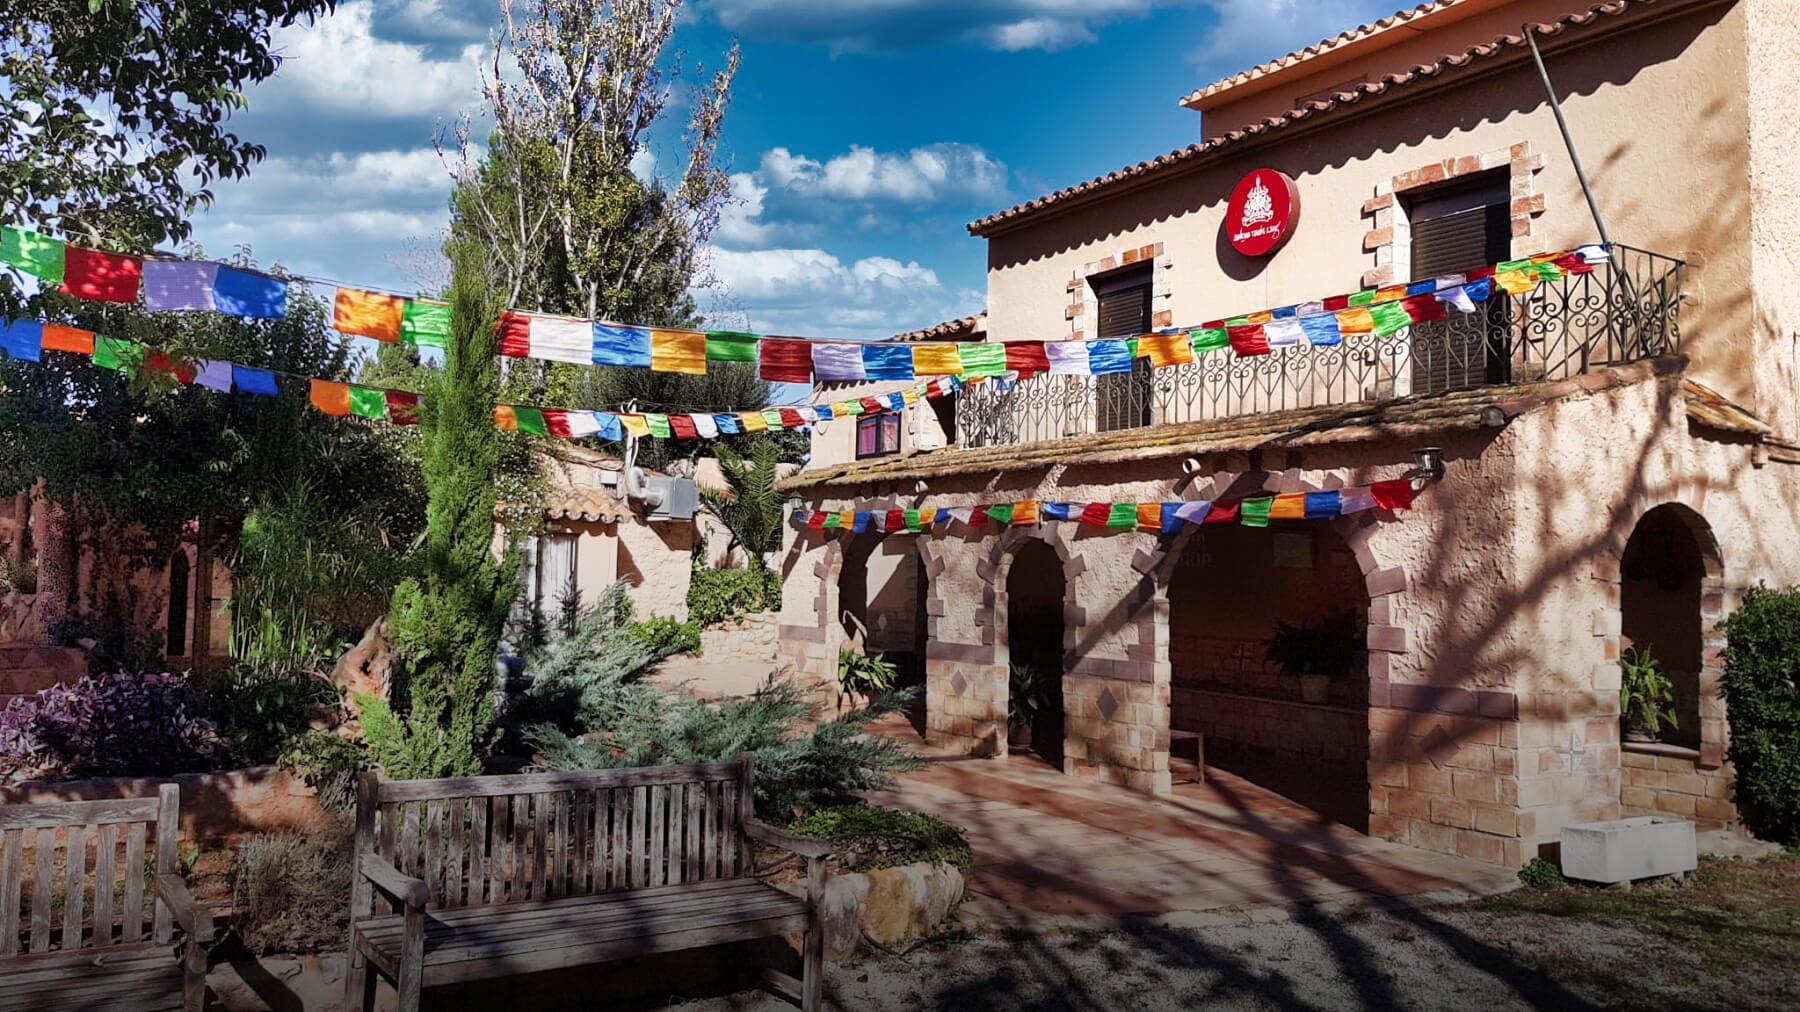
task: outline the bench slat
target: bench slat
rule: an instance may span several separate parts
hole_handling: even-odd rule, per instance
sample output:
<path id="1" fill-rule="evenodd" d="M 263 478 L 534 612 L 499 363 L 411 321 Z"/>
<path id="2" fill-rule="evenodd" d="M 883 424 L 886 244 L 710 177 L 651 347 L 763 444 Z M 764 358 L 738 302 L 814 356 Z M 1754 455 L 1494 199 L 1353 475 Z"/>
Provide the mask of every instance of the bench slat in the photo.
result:
<path id="1" fill-rule="evenodd" d="M 628 788 L 612 788 L 607 790 L 609 827 L 607 890 L 625 889 L 626 883 L 625 842 L 627 834 L 627 821 L 629 812 L 628 799 L 630 792 Z"/>
<path id="2" fill-rule="evenodd" d="M 495 904 L 504 902 L 505 894 L 507 848 L 505 842 L 508 836 L 511 805 L 511 797 L 491 797 L 483 799 L 489 805 L 487 854 L 484 868 L 486 892 L 485 904 Z"/>
<path id="3" fill-rule="evenodd" d="M 424 851 L 421 877 L 427 886 L 428 905 L 433 908 L 441 907 L 444 896 L 443 837 L 443 820 L 447 804 L 441 800 L 432 800 L 423 803 L 424 835 Z"/>
<path id="4" fill-rule="evenodd" d="M 93 932 L 93 944 L 97 947 L 107 947 L 113 944 L 115 905 L 115 896 L 117 888 L 117 872 L 118 824 L 105 824 L 97 828 L 95 843 L 95 870 Z"/>
<path id="5" fill-rule="evenodd" d="M 464 897 L 464 845 L 467 829 L 465 814 L 465 798 L 452 798 L 448 805 L 444 886 L 444 906 L 454 908 L 462 905 Z"/>
<path id="6" fill-rule="evenodd" d="M 535 793 L 540 792 L 675 784 L 698 780 L 719 781 L 738 778 L 740 766 L 736 763 L 707 764 L 521 774 L 427 780 L 403 780 L 382 782 L 380 796 L 383 804 L 461 796 L 467 798 Z"/>
<path id="7" fill-rule="evenodd" d="M 532 808 L 530 898 L 538 900 L 546 899 L 548 852 L 547 837 L 549 822 L 549 806 L 553 804 L 554 794 L 537 794 L 530 797 Z"/>
<path id="8" fill-rule="evenodd" d="M 574 792 L 573 823 L 570 842 L 571 864 L 570 895 L 591 895 L 590 878 L 592 865 L 590 857 L 590 835 L 592 815 L 592 793 L 587 791 Z"/>
<path id="9" fill-rule="evenodd" d="M 660 785 L 649 787 L 650 795 L 649 817 L 650 821 L 649 848 L 648 852 L 649 869 L 646 885 L 653 887 L 667 884 L 667 843 L 666 836 L 667 816 L 666 803 L 668 788 Z"/>
<path id="10" fill-rule="evenodd" d="M 35 852 L 34 885 L 32 898 L 30 950 L 34 953 L 49 951 L 50 945 L 53 871 L 55 848 L 55 828 L 38 828 Z"/>
<path id="11" fill-rule="evenodd" d="M 683 786 L 686 823 L 686 837 L 683 856 L 684 880 L 690 882 L 700 881 L 699 864 L 703 819 L 701 799 L 704 795 L 700 784 L 690 783 Z"/>
<path id="12" fill-rule="evenodd" d="M 126 860 L 124 878 L 124 905 L 121 912 L 121 941 L 128 944 L 138 942 L 142 936 L 145 917 L 144 905 L 145 881 L 144 873 L 147 831 L 147 825 L 142 822 L 127 824 Z"/>
<path id="13" fill-rule="evenodd" d="M 66 829 L 64 890 L 61 947 L 66 950 L 82 948 L 87 872 L 87 843 L 86 826 L 74 825 Z"/>
<path id="14" fill-rule="evenodd" d="M 31 829 L 77 825 L 88 826 L 105 824 L 156 821 L 159 809 L 159 798 L 147 798 L 62 802 L 40 805 L 16 805 L 0 806 L 0 830 Z"/>
<path id="15" fill-rule="evenodd" d="M 4 935 L 0 937 L 0 955 L 11 956 L 18 953 L 21 931 L 20 918 L 23 874 L 23 829 L 9 829 L 4 832 L 4 844 L 0 851 L 0 929 L 4 929 Z"/>

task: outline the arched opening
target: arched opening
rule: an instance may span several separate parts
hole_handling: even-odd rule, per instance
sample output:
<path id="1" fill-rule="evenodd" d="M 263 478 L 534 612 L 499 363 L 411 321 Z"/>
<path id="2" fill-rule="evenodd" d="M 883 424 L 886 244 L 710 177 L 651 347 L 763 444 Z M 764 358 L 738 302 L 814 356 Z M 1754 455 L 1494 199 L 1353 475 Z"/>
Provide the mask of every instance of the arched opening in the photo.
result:
<path id="1" fill-rule="evenodd" d="M 1697 749 L 1702 741 L 1699 701 L 1703 653 L 1702 593 L 1707 574 L 1703 550 L 1684 507 L 1667 503 L 1645 513 L 1632 532 L 1621 559 L 1621 648 L 1653 655 L 1672 682 L 1675 725 L 1657 731 L 1657 741 Z"/>
<path id="2" fill-rule="evenodd" d="M 929 626 L 925 607 L 927 580 L 916 539 L 907 537 L 884 538 L 871 532 L 856 536 L 845 546 L 838 582 L 839 620 L 848 643 L 861 643 L 864 653 L 881 655 L 897 668 L 896 688 L 918 687 L 906 713 L 913 730 L 923 737 L 925 724 L 926 641 Z"/>
<path id="3" fill-rule="evenodd" d="M 165 653 L 172 658 L 187 655 L 188 633 L 188 614 L 190 595 L 190 566 L 185 550 L 177 550 L 169 558 L 166 642 Z"/>
<path id="4" fill-rule="evenodd" d="M 1033 713 L 1030 722 L 1014 721 L 1020 733 L 1015 738 L 1020 747 L 1060 770 L 1063 764 L 1064 717 L 1063 688 L 1065 579 L 1060 558 L 1048 542 L 1029 538 L 1015 550 L 1006 578 L 1008 653 L 1012 714 Z M 1029 687 L 1031 700 L 1018 699 Z"/>
<path id="5" fill-rule="evenodd" d="M 1207 772 L 1221 770 L 1259 787 L 1281 794 L 1331 820 L 1365 832 L 1368 825 L 1368 670 L 1365 646 L 1369 603 L 1365 583 L 1353 552 L 1328 524 L 1316 521 L 1277 522 L 1266 529 L 1225 525 L 1199 528 L 1182 546 L 1168 582 L 1172 733 L 1198 733 Z"/>

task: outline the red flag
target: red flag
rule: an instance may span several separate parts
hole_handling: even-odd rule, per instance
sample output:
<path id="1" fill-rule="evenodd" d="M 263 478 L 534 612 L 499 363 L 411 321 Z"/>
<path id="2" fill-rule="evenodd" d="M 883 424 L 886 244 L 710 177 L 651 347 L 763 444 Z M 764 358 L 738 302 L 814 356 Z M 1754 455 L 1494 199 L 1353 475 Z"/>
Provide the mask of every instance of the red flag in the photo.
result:
<path id="1" fill-rule="evenodd" d="M 573 436 L 567 412 L 562 410 L 544 409 L 542 413 L 548 434 L 552 436 L 567 438 Z"/>
<path id="2" fill-rule="evenodd" d="M 499 354 L 508 357 L 528 357 L 531 349 L 530 338 L 530 322 L 528 317 L 519 313 L 508 311 L 500 316 L 496 325 L 496 330 L 500 340 Z"/>
<path id="3" fill-rule="evenodd" d="M 987 512 L 991 506 L 987 504 L 978 504 L 973 510 L 967 525 L 974 527 L 980 527 L 989 526 L 991 519 Z"/>
<path id="4" fill-rule="evenodd" d="M 1005 351 L 1005 364 L 1007 369 L 1019 372 L 1022 379 L 1027 378 L 1050 369 L 1044 342 L 1008 342 Z"/>
<path id="5" fill-rule="evenodd" d="M 1378 507 L 1393 510 L 1411 509 L 1414 496 L 1414 489 L 1410 479 L 1396 479 L 1374 483 L 1371 487 L 1371 495 Z"/>
<path id="6" fill-rule="evenodd" d="M 143 262 L 138 258 L 86 249 L 69 244 L 66 248 L 64 281 L 58 290 L 82 299 L 120 303 L 133 303 L 138 300 Z"/>
<path id="7" fill-rule="evenodd" d="M 1401 299 L 1401 304 L 1413 322 L 1421 322 L 1446 319 L 1446 305 L 1433 294 L 1428 293 Z"/>
<path id="8" fill-rule="evenodd" d="M 1270 354 L 1271 350 L 1263 324 L 1251 324 L 1228 327 L 1229 342 L 1238 356 L 1254 356 Z"/>
<path id="9" fill-rule="evenodd" d="M 889 532 L 896 532 L 905 528 L 905 511 L 898 509 L 887 511 L 885 529 Z"/>
<path id="10" fill-rule="evenodd" d="M 418 406 L 420 402 L 420 394 L 393 390 L 385 391 L 388 419 L 392 424 L 406 426 L 418 424 Z"/>
<path id="11" fill-rule="evenodd" d="M 1240 511 L 1240 501 L 1229 502 L 1214 502 L 1203 522 L 1208 523 L 1233 523 L 1237 521 Z"/>
<path id="12" fill-rule="evenodd" d="M 1468 281 L 1473 281 L 1492 276 L 1495 274 L 1495 265 L 1487 265 L 1467 271 L 1465 276 Z"/>
<path id="13" fill-rule="evenodd" d="M 859 403 L 864 410 L 864 414 L 876 414 L 885 411 L 887 406 L 882 401 L 872 397 L 863 397 L 859 399 Z"/>
<path id="14" fill-rule="evenodd" d="M 826 513 L 823 511 L 814 511 L 808 519 L 807 526 L 809 529 L 818 530 L 823 528 L 826 518 Z"/>
<path id="15" fill-rule="evenodd" d="M 1587 274 L 1593 272 L 1594 266 L 1584 257 L 1578 253 L 1571 252 L 1555 259 L 1551 262 L 1568 274 Z"/>
<path id="16" fill-rule="evenodd" d="M 811 344 L 807 341 L 779 338 L 765 338 L 759 342 L 760 352 L 760 365 L 759 374 L 762 379 L 772 382 L 811 383 L 812 377 Z"/>
<path id="17" fill-rule="evenodd" d="M 689 439 L 698 438 L 698 431 L 692 415 L 684 414 L 669 415 L 670 425 L 675 438 Z"/>
<path id="18" fill-rule="evenodd" d="M 1108 526 L 1111 513 L 1111 505 L 1106 503 L 1091 503 L 1084 506 L 1079 518 L 1081 522 L 1104 528 Z"/>
<path id="19" fill-rule="evenodd" d="M 1349 304 L 1349 296 L 1345 294 L 1328 297 L 1323 300 L 1322 307 L 1325 311 L 1333 311 L 1348 308 Z"/>
<path id="20" fill-rule="evenodd" d="M 779 408 L 783 427 L 790 429 L 799 428 L 804 425 L 804 420 L 798 410 L 793 408 Z"/>

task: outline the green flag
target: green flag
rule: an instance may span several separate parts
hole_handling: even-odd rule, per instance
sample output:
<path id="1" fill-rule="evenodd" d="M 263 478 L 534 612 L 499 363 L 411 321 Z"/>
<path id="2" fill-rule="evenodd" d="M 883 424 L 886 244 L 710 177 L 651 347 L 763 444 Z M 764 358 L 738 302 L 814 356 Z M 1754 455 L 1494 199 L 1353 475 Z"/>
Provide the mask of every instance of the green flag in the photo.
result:
<path id="1" fill-rule="evenodd" d="M 760 338 L 756 334 L 726 331 L 707 331 L 706 336 L 705 358 L 709 361 L 755 362 L 757 358 L 757 349 Z"/>
<path id="2" fill-rule="evenodd" d="M 824 520 L 823 527 L 827 529 L 836 529 L 841 527 L 841 512 L 833 511 L 827 513 Z"/>
<path id="3" fill-rule="evenodd" d="M 535 407 L 515 406 L 513 410 L 516 418 L 518 431 L 542 435 L 549 435 L 546 421 L 541 410 Z"/>
<path id="4" fill-rule="evenodd" d="M 1374 304 L 1376 294 L 1376 290 L 1371 289 L 1357 292 L 1348 297 L 1348 305 L 1353 307 L 1362 306 L 1370 306 Z"/>
<path id="5" fill-rule="evenodd" d="M 1369 309 L 1374 325 L 1374 332 L 1380 336 L 1387 336 L 1411 325 L 1412 321 L 1402 302 L 1395 301 L 1372 305 Z"/>
<path id="6" fill-rule="evenodd" d="M 14 266 L 45 281 L 61 284 L 64 280 L 66 243 L 28 230 L 6 226 L 0 228 L 0 261 Z"/>
<path id="7" fill-rule="evenodd" d="M 784 424 L 781 413 L 778 409 L 766 409 L 761 412 L 761 415 L 771 430 L 780 430 L 784 428 Z"/>
<path id="8" fill-rule="evenodd" d="M 978 344 L 963 344 L 959 346 L 964 377 L 989 376 L 998 376 L 1006 373 L 1005 346 L 999 343 L 980 343 Z"/>
<path id="9" fill-rule="evenodd" d="M 1014 504 L 998 504 L 989 506 L 985 511 L 986 515 L 1001 525 L 1011 525 L 1014 513 Z"/>
<path id="10" fill-rule="evenodd" d="M 450 305 L 409 299 L 405 302 L 400 329 L 400 337 L 403 342 L 420 346 L 444 348 L 450 331 L 451 311 Z"/>
<path id="11" fill-rule="evenodd" d="M 356 416 L 377 419 L 384 419 L 386 412 L 386 392 L 380 389 L 352 386 L 350 392 L 350 413 Z"/>
<path id="12" fill-rule="evenodd" d="M 1268 527 L 1273 500 L 1273 496 L 1259 499 L 1249 499 L 1242 501 L 1240 508 L 1240 518 L 1243 525 L 1253 527 Z"/>
<path id="13" fill-rule="evenodd" d="M 1107 523 L 1108 528 L 1131 528 L 1137 526 L 1137 507 L 1135 503 L 1116 503 L 1111 505 Z"/>
<path id="14" fill-rule="evenodd" d="M 1191 330 L 1189 335 L 1196 354 L 1203 354 L 1210 351 L 1221 350 L 1229 347 L 1229 335 L 1228 330 L 1221 328 L 1200 328 Z"/>
<path id="15" fill-rule="evenodd" d="M 672 428 L 669 418 L 666 414 L 646 414 L 644 418 L 652 436 L 669 439 L 672 435 Z"/>
<path id="16" fill-rule="evenodd" d="M 140 367 L 143 361 L 146 348 L 142 346 L 112 338 L 96 335 L 94 361 L 98 367 L 114 370 Z"/>
<path id="17" fill-rule="evenodd" d="M 916 532 L 920 531 L 922 526 L 921 511 L 916 509 L 909 509 L 904 511 L 904 520 L 907 531 Z"/>

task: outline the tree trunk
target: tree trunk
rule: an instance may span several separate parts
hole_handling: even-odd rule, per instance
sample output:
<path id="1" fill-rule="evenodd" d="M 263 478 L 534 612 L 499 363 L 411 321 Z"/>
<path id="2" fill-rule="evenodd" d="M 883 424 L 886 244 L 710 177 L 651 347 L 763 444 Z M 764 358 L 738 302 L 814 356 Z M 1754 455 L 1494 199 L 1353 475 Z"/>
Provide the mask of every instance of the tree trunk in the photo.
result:
<path id="1" fill-rule="evenodd" d="M 69 505 L 46 497 L 39 491 L 34 491 L 32 508 L 33 540 L 37 553 L 39 611 L 47 639 L 52 628 L 67 618 L 75 592 L 77 575 L 74 545 L 74 512 Z"/>

